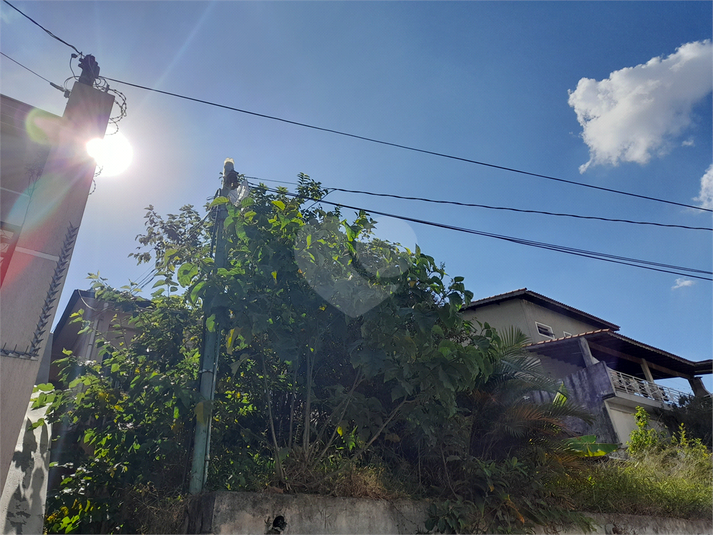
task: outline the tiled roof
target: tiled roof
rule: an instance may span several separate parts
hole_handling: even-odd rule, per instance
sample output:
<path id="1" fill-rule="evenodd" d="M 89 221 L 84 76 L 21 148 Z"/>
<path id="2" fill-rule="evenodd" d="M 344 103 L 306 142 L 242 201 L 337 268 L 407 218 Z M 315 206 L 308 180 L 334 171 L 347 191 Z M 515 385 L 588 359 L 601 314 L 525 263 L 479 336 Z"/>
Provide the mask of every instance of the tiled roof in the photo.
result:
<path id="1" fill-rule="evenodd" d="M 602 352 L 610 356 L 622 355 L 618 358 L 628 358 L 638 363 L 641 358 L 653 364 L 691 376 L 713 373 L 713 359 L 695 362 L 635 340 L 608 329 L 600 329 L 593 331 L 555 339 L 541 341 L 527 345 L 531 351 L 545 355 L 552 352 L 553 356 L 562 351 L 569 341 L 581 338 L 585 338 L 589 343 L 593 353 Z"/>
<path id="2" fill-rule="evenodd" d="M 597 329 L 599 330 L 588 331 L 588 332 L 571 335 L 566 336 L 554 339 L 549 339 L 528 344 L 528 347 L 547 344 L 550 343 L 558 342 L 562 340 L 579 338 L 594 334 L 606 332 L 612 332 L 612 329 Z"/>

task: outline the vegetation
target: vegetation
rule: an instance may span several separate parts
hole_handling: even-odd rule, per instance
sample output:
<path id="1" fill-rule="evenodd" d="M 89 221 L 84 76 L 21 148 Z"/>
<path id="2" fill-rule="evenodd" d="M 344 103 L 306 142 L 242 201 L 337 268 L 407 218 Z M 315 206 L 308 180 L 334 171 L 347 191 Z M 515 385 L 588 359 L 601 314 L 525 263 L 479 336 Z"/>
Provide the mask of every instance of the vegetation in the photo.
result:
<path id="1" fill-rule="evenodd" d="M 671 434 L 676 433 L 680 424 L 684 424 L 688 435 L 692 438 L 698 438 L 709 450 L 713 449 L 713 397 L 709 396 L 694 396 L 682 396 L 677 405 L 669 410 L 662 410 L 656 411 L 655 415 L 658 420 L 663 423 Z"/>
<path id="2" fill-rule="evenodd" d="M 432 257 L 375 238 L 373 221 L 362 211 L 350 223 L 338 212 L 303 206 L 302 199 L 320 198 L 325 192 L 305 175 L 300 175 L 299 199 L 258 188 L 236 208 L 220 197 L 213 202 L 207 222 L 189 205 L 163 219 L 150 206 L 135 257 L 139 263 L 153 262 L 159 276 L 150 300 L 139 298 L 136 284 L 116 290 L 94 276 L 95 297 L 108 301 L 128 316 L 136 337 L 98 337 L 101 362 L 86 362 L 78 355 L 67 355 L 56 392 L 45 384 L 37 403 L 52 403 L 48 416 L 59 431 L 59 458 L 53 470 L 61 482 L 48 499 L 48 532 L 145 532 L 181 530 L 196 419 L 211 419 L 211 455 L 206 490 L 297 492 L 388 498 L 405 495 L 433 499 L 428 528 L 440 532 L 524 532 L 537 525 L 576 522 L 584 530 L 590 525 L 576 510 L 587 497 L 587 456 L 607 451 L 592 437 L 572 438 L 563 423 L 565 417 L 588 418 L 523 350 L 527 340 L 517 331 L 499 333 L 486 324 L 469 324 L 458 312 L 472 297 L 460 276 L 450 279 Z M 202 399 L 196 388 L 205 332 L 221 332 L 215 400 Z M 213 222 L 220 207 L 225 207 L 225 266 L 216 268 L 211 254 L 219 244 Z M 676 447 L 693 451 L 697 447 L 681 433 Z M 535 403 L 535 395 L 549 395 L 550 402 Z"/>
<path id="3" fill-rule="evenodd" d="M 713 467 L 711 463 L 711 454 L 699 438 L 689 439 L 684 423 L 679 424 L 678 430 L 670 438 L 650 426 L 648 413 L 642 408 L 637 406 L 637 429 L 632 432 L 627 451 L 629 456 L 627 460 L 608 459 L 594 464 L 578 477 L 565 477 L 560 482 L 570 494 L 577 507 L 583 511 L 665 516 L 681 518 L 710 518 L 710 513 L 713 508 Z"/>

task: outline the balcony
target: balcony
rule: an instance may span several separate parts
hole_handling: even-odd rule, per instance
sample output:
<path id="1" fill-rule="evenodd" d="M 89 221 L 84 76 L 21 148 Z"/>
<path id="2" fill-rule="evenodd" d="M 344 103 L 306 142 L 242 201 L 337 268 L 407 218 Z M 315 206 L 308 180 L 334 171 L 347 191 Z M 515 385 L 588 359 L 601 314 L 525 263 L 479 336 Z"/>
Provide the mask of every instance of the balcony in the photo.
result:
<path id="1" fill-rule="evenodd" d="M 663 386 L 620 372 L 614 370 L 608 369 L 611 380 L 615 391 L 645 398 L 662 403 L 665 405 L 677 405 L 682 397 L 689 397 L 693 395 L 687 393 Z"/>

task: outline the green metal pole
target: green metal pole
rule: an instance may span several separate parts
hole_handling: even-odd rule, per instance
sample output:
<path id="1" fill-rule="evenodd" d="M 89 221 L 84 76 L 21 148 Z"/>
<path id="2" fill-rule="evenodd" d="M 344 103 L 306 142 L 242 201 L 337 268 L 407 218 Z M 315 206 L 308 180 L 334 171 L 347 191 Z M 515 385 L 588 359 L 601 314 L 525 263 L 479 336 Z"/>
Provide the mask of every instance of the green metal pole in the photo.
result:
<path id="1" fill-rule="evenodd" d="M 210 457 L 210 438 L 212 410 L 218 366 L 221 328 L 220 324 L 216 320 L 213 331 L 205 329 L 203 353 L 201 358 L 200 377 L 200 392 L 203 399 L 203 403 L 207 403 L 207 410 L 200 411 L 196 421 L 193 456 L 189 492 L 194 495 L 202 492 L 207 474 Z M 216 207 L 215 232 L 215 252 L 214 271 L 225 266 L 225 238 L 223 230 L 224 222 L 227 215 L 226 205 L 220 205 Z M 203 305 L 205 318 L 209 317 L 212 313 L 213 300 L 216 296 L 215 292 L 211 292 L 204 300 Z M 229 191 L 224 182 L 220 195 L 228 198 Z"/>

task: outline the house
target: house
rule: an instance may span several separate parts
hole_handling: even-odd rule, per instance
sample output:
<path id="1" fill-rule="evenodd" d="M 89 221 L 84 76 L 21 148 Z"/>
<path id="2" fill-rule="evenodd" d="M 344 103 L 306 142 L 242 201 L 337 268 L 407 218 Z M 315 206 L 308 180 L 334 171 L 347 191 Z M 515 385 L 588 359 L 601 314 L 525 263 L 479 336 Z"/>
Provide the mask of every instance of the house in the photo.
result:
<path id="1" fill-rule="evenodd" d="M 580 422 L 574 424 L 575 430 L 584 434 L 595 433 L 600 441 L 624 444 L 635 427 L 634 413 L 637 405 L 649 409 L 667 409 L 689 394 L 655 383 L 656 380 L 678 377 L 687 379 L 695 395 L 710 395 L 704 388 L 700 375 L 713 373 L 713 360 L 694 362 L 621 335 L 617 325 L 527 289 L 518 290 L 474 301 L 464 309 L 464 317 L 502 329 L 512 326 L 521 330 L 532 341 L 526 348 L 538 357 L 545 373 L 554 378 L 562 380 L 570 399 L 591 411 L 596 421 L 590 426 Z"/>
<path id="2" fill-rule="evenodd" d="M 130 323 L 130 314 L 122 310 L 112 303 L 96 298 L 92 290 L 79 290 L 75 289 L 53 332 L 51 351 L 49 360 L 42 365 L 47 367 L 48 380 L 55 385 L 61 384 L 58 378 L 58 367 L 53 363 L 66 356 L 65 351 L 71 351 L 81 362 L 92 361 L 100 363 L 102 359 L 96 341 L 99 335 L 111 344 L 118 347 L 122 344 L 128 346 L 138 331 Z M 91 329 L 85 333 L 79 333 L 87 324 Z M 79 316 L 75 316 L 81 312 L 81 321 L 73 321 Z"/>

